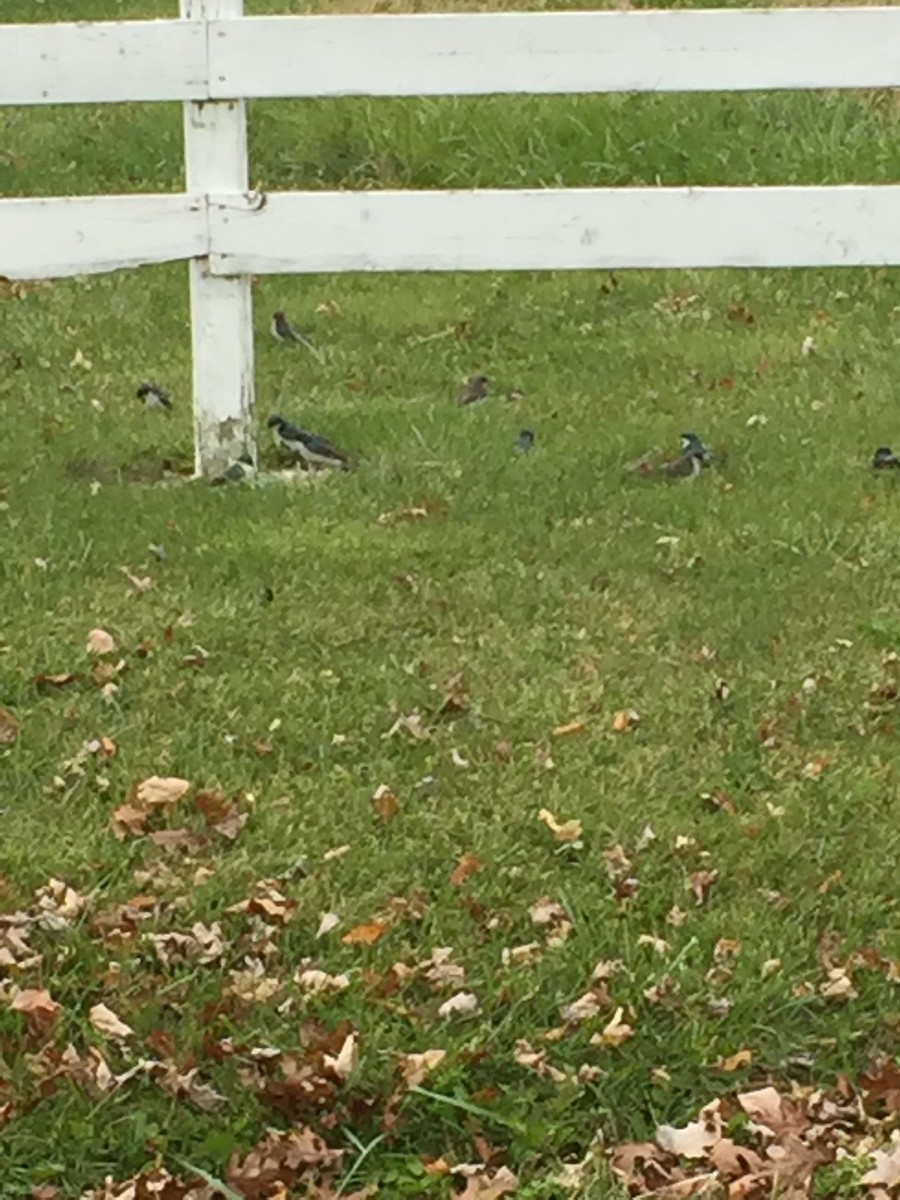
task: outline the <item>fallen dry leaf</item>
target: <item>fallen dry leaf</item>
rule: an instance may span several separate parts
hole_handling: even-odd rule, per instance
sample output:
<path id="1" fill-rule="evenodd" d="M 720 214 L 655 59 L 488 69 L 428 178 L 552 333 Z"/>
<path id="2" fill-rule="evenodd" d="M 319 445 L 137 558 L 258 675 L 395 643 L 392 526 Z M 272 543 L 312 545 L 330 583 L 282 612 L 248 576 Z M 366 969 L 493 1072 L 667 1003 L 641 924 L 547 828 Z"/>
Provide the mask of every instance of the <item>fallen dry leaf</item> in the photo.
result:
<path id="1" fill-rule="evenodd" d="M 609 997 L 604 986 L 602 985 L 585 993 L 574 1001 L 562 1007 L 560 1015 L 564 1021 L 570 1024 L 579 1024 L 596 1017 L 603 1007 L 609 1006 Z"/>
<path id="2" fill-rule="evenodd" d="M 743 1048 L 729 1056 L 721 1058 L 715 1063 L 716 1068 L 725 1072 L 732 1072 L 751 1064 L 753 1059 L 753 1052 L 748 1048 Z"/>
<path id="3" fill-rule="evenodd" d="M 581 837 L 582 831 L 581 823 L 576 818 L 560 823 L 551 811 L 541 808 L 538 814 L 538 819 L 547 825 L 557 841 L 564 843 L 575 841 Z"/>
<path id="4" fill-rule="evenodd" d="M 319 926 L 316 933 L 316 938 L 319 939 L 333 930 L 340 922 L 340 918 L 337 913 L 330 912 L 322 915 Z"/>
<path id="5" fill-rule="evenodd" d="M 149 807 L 160 807 L 175 804 L 191 787 L 189 781 L 175 777 L 163 777 L 153 776 L 137 784 L 136 793 L 137 804 Z"/>
<path id="6" fill-rule="evenodd" d="M 358 1063 L 358 1048 L 357 1035 L 355 1031 L 348 1034 L 344 1040 L 336 1057 L 325 1053 L 323 1059 L 325 1067 L 341 1082 L 345 1082 L 350 1076 Z"/>
<path id="7" fill-rule="evenodd" d="M 89 655 L 98 656 L 114 653 L 116 649 L 116 644 L 112 635 L 102 628 L 95 628 L 88 634 L 86 645 L 86 651 Z"/>
<path id="8" fill-rule="evenodd" d="M 694 896 L 697 904 L 702 905 L 706 901 L 710 889 L 718 878 L 718 870 L 697 870 L 690 874 L 687 886 Z"/>
<path id="9" fill-rule="evenodd" d="M 355 926 L 341 938 L 342 944 L 353 945 L 370 945 L 379 940 L 387 930 L 387 926 L 380 921 L 373 921 Z"/>
<path id="10" fill-rule="evenodd" d="M 50 1029 L 55 1023 L 60 1011 L 60 1005 L 53 1000 L 49 992 L 43 989 L 23 989 L 15 994 L 10 1005 L 11 1009 L 23 1015 L 30 1031 L 36 1034 L 40 1034 Z"/>
<path id="11" fill-rule="evenodd" d="M 446 1051 L 441 1049 L 431 1049 L 421 1053 L 412 1053 L 404 1055 L 400 1061 L 400 1070 L 405 1083 L 409 1086 L 418 1086 L 422 1084 L 427 1076 L 443 1062 L 446 1057 Z"/>
<path id="12" fill-rule="evenodd" d="M 89 1021 L 97 1030 L 107 1036 L 117 1040 L 124 1040 L 134 1035 L 134 1030 L 120 1019 L 114 1012 L 105 1005 L 101 1003 L 92 1006 L 89 1012 Z"/>
<path id="13" fill-rule="evenodd" d="M 465 1015 L 473 1014 L 479 1010 L 479 1002 L 475 993 L 463 992 L 458 992 L 442 1004 L 438 1010 L 438 1015 L 445 1018 L 456 1014 Z"/>
<path id="14" fill-rule="evenodd" d="M 473 1165 L 466 1164 L 453 1169 L 454 1174 L 462 1175 L 467 1181 L 464 1191 L 456 1194 L 458 1200 L 497 1200 L 516 1191 L 518 1187 L 518 1178 L 506 1167 L 501 1167 L 493 1171 L 483 1164 Z"/>
<path id="15" fill-rule="evenodd" d="M 878 1149 L 873 1149 L 868 1152 L 870 1156 L 874 1161 L 875 1166 L 861 1178 L 860 1182 L 867 1186 L 882 1186 L 890 1189 L 900 1186 L 900 1145 L 895 1145 L 889 1152 Z"/>
<path id="16" fill-rule="evenodd" d="M 579 720 L 574 720 L 567 723 L 556 726 L 552 731 L 553 738 L 560 738 L 583 732 L 587 729 L 585 723 Z"/>
<path id="17" fill-rule="evenodd" d="M 890 1115 L 900 1113 L 900 1066 L 890 1058 L 875 1062 L 866 1074 L 860 1075 L 860 1084 L 865 1094 L 867 1105 L 881 1107 Z"/>
<path id="18" fill-rule="evenodd" d="M 613 731 L 617 733 L 624 733 L 634 728 L 640 722 L 640 715 L 633 709 L 624 709 L 616 712 L 613 717 L 612 726 Z"/>
<path id="19" fill-rule="evenodd" d="M 69 685 L 77 679 L 77 674 L 70 672 L 63 673 L 44 673 L 36 675 L 33 679 L 33 683 L 37 686 L 55 687 L 60 688 Z"/>
<path id="20" fill-rule="evenodd" d="M 601 1032 L 593 1035 L 589 1044 L 603 1048 L 610 1048 L 617 1047 L 633 1036 L 634 1031 L 632 1027 L 623 1020 L 623 1008 L 619 1006 L 611 1019 Z"/>
<path id="21" fill-rule="evenodd" d="M 10 745 L 16 742 L 19 732 L 19 724 L 15 716 L 6 708 L 0 705 L 0 745 Z"/>
<path id="22" fill-rule="evenodd" d="M 371 805 L 376 815 L 385 823 L 389 822 L 397 813 L 399 809 L 399 802 L 394 792 L 386 784 L 380 784 L 371 798 Z"/>
<path id="23" fill-rule="evenodd" d="M 482 869 L 482 863 L 474 854 L 467 852 L 461 855 L 449 878 L 451 886 L 458 887 L 468 878 Z"/>

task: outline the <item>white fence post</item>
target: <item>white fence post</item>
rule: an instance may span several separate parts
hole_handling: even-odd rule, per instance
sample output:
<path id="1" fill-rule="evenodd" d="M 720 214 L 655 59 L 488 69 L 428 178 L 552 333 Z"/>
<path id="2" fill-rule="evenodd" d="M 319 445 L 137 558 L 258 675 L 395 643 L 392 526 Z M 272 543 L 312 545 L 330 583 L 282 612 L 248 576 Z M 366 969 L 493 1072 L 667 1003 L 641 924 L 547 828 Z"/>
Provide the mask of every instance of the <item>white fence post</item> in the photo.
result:
<path id="1" fill-rule="evenodd" d="M 193 394 L 195 437 L 195 474 L 210 477 L 247 450 L 255 456 L 255 434 L 253 424 L 254 379 L 252 305 L 249 276 L 211 276 L 208 257 L 192 259 L 189 266 L 193 364 Z M 210 193 L 246 193 L 248 186 L 246 112 L 244 100 L 229 99 L 205 102 L 188 102 L 184 106 L 187 193 L 203 197 L 207 222 Z M 180 0 L 182 18 L 207 21 L 217 18 L 240 18 L 243 14 L 243 0 Z M 206 60 L 208 71 L 210 58 L 207 27 Z"/>

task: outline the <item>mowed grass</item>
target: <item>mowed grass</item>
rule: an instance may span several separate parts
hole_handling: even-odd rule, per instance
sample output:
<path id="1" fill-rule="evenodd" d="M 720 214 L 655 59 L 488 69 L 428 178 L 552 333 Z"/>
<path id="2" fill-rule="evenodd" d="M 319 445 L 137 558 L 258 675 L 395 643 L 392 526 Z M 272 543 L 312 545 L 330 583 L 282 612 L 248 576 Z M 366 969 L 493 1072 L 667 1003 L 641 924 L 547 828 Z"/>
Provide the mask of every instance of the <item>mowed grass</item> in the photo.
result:
<path id="1" fill-rule="evenodd" d="M 187 270 L 179 265 L 36 286 L 0 302 L 0 484 L 3 488 L 1 701 L 19 720 L 19 740 L 3 749 L 2 911 L 33 909 L 35 890 L 60 878 L 91 900 L 70 926 L 31 932 L 34 962 L 0 969 L 2 991 L 46 987 L 62 1010 L 48 1042 L 100 1050 L 117 1072 L 141 1057 L 166 1058 L 226 1097 L 211 1113 L 140 1077 L 105 1095 L 65 1079 L 45 1085 L 21 1016 L 0 1004 L 0 1102 L 13 1105 L 0 1131 L 0 1196 L 50 1181 L 67 1197 L 159 1162 L 178 1172 L 184 1160 L 221 1178 L 227 1158 L 287 1119 L 261 1102 L 243 1075 L 255 1046 L 298 1050 L 302 1020 L 354 1023 L 361 1058 L 333 1113 L 297 1113 L 345 1150 L 348 1190 L 372 1181 L 387 1195 L 445 1195 L 451 1183 L 422 1162 L 477 1160 L 485 1139 L 522 1178 L 521 1196 L 556 1197 L 559 1164 L 581 1158 L 593 1142 L 650 1137 L 658 1121 L 682 1123 L 713 1095 L 765 1079 L 829 1082 L 896 1048 L 900 1011 L 888 971 L 848 966 L 857 996 L 829 998 L 827 969 L 866 949 L 871 961 L 899 958 L 897 739 L 888 687 L 874 709 L 869 694 L 895 677 L 900 491 L 866 469 L 874 445 L 900 441 L 896 381 L 900 289 L 895 271 L 718 272 L 262 279 L 255 288 L 258 405 L 321 431 L 359 458 L 358 471 L 305 484 L 226 489 L 156 482 L 162 461 L 191 459 Z M 896 122 L 887 97 L 776 95 L 253 105 L 253 180 L 276 187 L 890 181 L 898 174 Z M 181 187 L 180 113 L 153 107 L 3 112 L 0 187 L 19 196 Z M 249 818 L 237 837 L 173 851 L 110 833 L 110 817 L 139 779 L 170 774 L 233 798 Z M 638 480 L 622 467 L 652 446 L 670 452 L 688 427 L 723 451 L 721 465 L 686 486 Z M 216 962 L 160 964 L 146 935 L 189 929 L 219 921 L 226 949 Z M 608 985 L 614 1004 L 555 1043 L 541 1040 L 605 958 L 623 962 Z M 419 964 L 444 945 L 465 972 L 464 982 L 435 990 L 419 976 L 394 993 L 383 984 L 393 963 Z M 91 676 L 85 638 L 96 625 L 114 634 L 124 666 L 107 697 Z M 267 932 L 233 907 L 269 878 L 297 907 Z M 322 347 L 322 361 L 272 344 L 266 325 L 281 307 Z M 527 1039 L 559 1070 L 601 1069 L 586 1082 L 557 1084 L 514 1061 L 516 1040 Z M 423 1094 L 397 1083 L 399 1055 L 446 1049 Z M 543 896 L 561 904 L 573 930 L 551 949 L 528 911 Z M 303 961 L 349 979 L 347 990 L 311 1000 L 293 979 Z M 136 1031 L 121 1048 L 86 1021 L 93 1004 L 105 1003 Z M 488 404 L 462 412 L 452 402 L 463 378 L 483 369 L 493 380 Z M 278 983 L 268 1000 L 217 1002 L 246 970 Z M 172 389 L 174 415 L 143 412 L 133 389 L 147 375 Z M 2 2 L 0 20 L 72 18 L 69 5 Z M 620 1004 L 635 1034 L 616 1049 L 588 1045 Z M 96 3 L 78 17 L 166 15 L 167 5 Z M 137 894 L 156 898 L 130 936 L 109 915 Z M 389 930 L 371 946 L 343 943 L 343 934 L 390 910 Z M 583 827 L 577 844 L 558 843 L 537 815 L 542 807 Z M 479 997 L 476 1015 L 440 1018 L 437 1008 L 458 989 Z M 370 802 L 381 783 L 396 793 L 399 811 L 385 823 Z M 388 735 L 397 715 L 416 712 L 430 736 Z M 540 942 L 535 962 L 504 966 L 504 949 Z M 599 1166 L 578 1194 L 605 1197 L 614 1189 Z M 166 820 L 200 830 L 189 794 Z M 689 887 L 694 871 L 719 873 L 700 905 Z M 744 1047 L 753 1060 L 734 1076 L 714 1064 Z M 437 715 L 457 675 L 466 693 L 459 711 Z M 518 458 L 512 443 L 522 426 L 536 430 L 535 451 Z M 77 672 L 62 690 L 36 687 L 38 674 Z M 457 886 L 449 876 L 466 853 L 480 868 Z M 640 723 L 616 733 L 615 713 L 633 708 Z M 116 744 L 113 758 L 83 750 L 99 737 Z M 419 506 L 426 520 L 377 520 Z M 317 939 L 322 913 L 341 923 Z M 136 592 L 122 568 L 153 586 Z"/>

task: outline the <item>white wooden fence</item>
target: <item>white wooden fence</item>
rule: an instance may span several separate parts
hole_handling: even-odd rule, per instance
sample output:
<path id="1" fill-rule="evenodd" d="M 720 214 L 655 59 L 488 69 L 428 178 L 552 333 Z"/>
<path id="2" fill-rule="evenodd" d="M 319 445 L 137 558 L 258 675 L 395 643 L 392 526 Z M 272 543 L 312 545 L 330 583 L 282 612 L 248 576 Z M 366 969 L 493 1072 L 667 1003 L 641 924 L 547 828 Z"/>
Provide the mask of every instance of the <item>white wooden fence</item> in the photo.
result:
<path id="1" fill-rule="evenodd" d="M 0 200 L 0 276 L 47 279 L 181 259 L 190 263 L 197 474 L 208 474 L 254 444 L 250 274 L 319 272 L 579 269 L 625 267 L 900 265 L 900 186 L 673 188 L 254 193 L 249 191 L 244 99 L 265 97 L 386 96 L 895 87 L 900 85 L 900 8 L 657 11 L 537 14 L 244 17 L 241 0 L 181 0 L 180 20 L 0 26 L 0 105 L 180 100 L 185 106 L 186 193 Z"/>

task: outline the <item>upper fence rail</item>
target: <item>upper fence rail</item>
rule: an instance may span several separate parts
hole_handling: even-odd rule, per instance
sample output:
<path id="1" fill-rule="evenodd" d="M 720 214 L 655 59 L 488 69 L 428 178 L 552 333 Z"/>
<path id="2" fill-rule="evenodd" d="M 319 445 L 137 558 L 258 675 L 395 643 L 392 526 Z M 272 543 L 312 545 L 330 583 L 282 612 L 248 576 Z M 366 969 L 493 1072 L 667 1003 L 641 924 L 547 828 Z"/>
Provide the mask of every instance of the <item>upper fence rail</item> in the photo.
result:
<path id="1" fill-rule="evenodd" d="M 0 26 L 0 104 L 7 105 L 321 97 L 470 95 L 900 87 L 900 8 L 868 8 L 412 15 L 267 17 Z"/>

